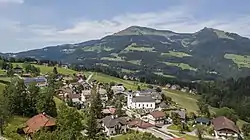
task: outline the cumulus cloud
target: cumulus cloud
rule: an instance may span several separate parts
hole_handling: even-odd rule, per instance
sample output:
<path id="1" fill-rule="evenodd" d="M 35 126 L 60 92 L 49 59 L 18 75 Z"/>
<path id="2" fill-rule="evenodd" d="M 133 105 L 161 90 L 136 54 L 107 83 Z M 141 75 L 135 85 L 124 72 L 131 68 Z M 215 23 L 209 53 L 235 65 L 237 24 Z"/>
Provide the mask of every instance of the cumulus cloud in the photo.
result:
<path id="1" fill-rule="evenodd" d="M 119 15 L 114 17 L 110 19 L 100 20 L 84 20 L 76 22 L 69 27 L 68 28 L 60 29 L 55 25 L 23 25 L 17 22 L 12 22 L 8 28 L 6 23 L 4 28 L 0 27 L 0 31 L 4 29 L 9 29 L 8 34 L 10 38 L 15 38 L 15 40 L 21 44 L 35 45 L 31 47 L 42 47 L 48 45 L 54 45 L 66 43 L 75 43 L 92 39 L 97 39 L 124 29 L 130 26 L 136 25 L 140 26 L 153 27 L 151 28 L 170 30 L 177 32 L 195 32 L 205 27 L 209 27 L 224 30 L 230 32 L 234 32 L 244 36 L 250 37 L 250 16 L 244 15 L 238 16 L 234 16 L 234 20 L 231 20 L 231 18 L 225 16 L 224 18 L 203 19 L 195 18 L 192 13 L 185 10 L 174 10 L 170 9 L 172 10 L 154 12 L 144 13 L 128 13 L 123 15 Z M 1 23 L 0 26 L 4 27 Z"/>
<path id="2" fill-rule="evenodd" d="M 0 0 L 0 4 L 3 3 L 15 3 L 20 4 L 24 3 L 24 0 Z"/>

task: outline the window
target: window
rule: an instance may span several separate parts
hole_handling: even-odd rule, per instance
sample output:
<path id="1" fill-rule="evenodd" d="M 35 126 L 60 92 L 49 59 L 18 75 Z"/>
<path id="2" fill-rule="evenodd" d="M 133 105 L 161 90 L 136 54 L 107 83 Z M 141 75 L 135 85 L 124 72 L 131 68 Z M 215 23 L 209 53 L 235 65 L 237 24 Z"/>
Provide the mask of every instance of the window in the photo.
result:
<path id="1" fill-rule="evenodd" d="M 140 107 L 140 103 L 138 106 Z"/>
<path id="2" fill-rule="evenodd" d="M 148 103 L 146 106 L 148 107 Z"/>
<path id="3" fill-rule="evenodd" d="M 144 107 L 144 104 L 141 105 Z"/>
<path id="4" fill-rule="evenodd" d="M 152 105 L 151 103 L 150 107 L 154 106 Z"/>

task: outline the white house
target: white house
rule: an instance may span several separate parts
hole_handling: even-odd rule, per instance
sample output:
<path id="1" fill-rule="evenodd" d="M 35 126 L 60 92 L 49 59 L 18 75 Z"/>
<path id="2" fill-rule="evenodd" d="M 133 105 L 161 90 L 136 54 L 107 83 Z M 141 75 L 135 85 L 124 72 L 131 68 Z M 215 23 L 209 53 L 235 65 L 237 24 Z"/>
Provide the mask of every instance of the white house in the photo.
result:
<path id="1" fill-rule="evenodd" d="M 100 120 L 100 122 L 102 126 L 104 129 L 104 134 L 105 132 L 107 136 L 115 135 L 125 133 L 127 132 L 127 121 L 123 118 L 119 118 L 113 115 L 109 116 L 107 116 L 104 118 Z"/>
<path id="2" fill-rule="evenodd" d="M 148 121 L 150 124 L 157 125 L 164 125 L 166 117 L 166 114 L 164 112 L 160 111 L 152 111 L 154 112 L 150 112 L 147 116 Z"/>
<path id="3" fill-rule="evenodd" d="M 113 86 L 112 85 L 111 90 L 113 90 L 114 93 L 124 92 L 125 90 L 124 86 L 120 85 L 115 85 L 117 86 Z"/>
<path id="4" fill-rule="evenodd" d="M 127 106 L 128 108 L 139 109 L 155 109 L 155 99 L 154 99 L 150 96 L 133 96 L 131 92 L 129 92 L 127 98 Z"/>

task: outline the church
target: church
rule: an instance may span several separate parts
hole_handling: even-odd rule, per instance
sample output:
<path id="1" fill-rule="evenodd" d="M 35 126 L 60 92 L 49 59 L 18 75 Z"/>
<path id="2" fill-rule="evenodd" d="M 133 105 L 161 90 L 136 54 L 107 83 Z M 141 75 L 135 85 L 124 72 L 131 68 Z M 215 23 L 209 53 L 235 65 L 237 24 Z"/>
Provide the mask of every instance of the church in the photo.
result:
<path id="1" fill-rule="evenodd" d="M 152 98 L 152 96 L 144 96 L 140 95 L 134 96 L 132 92 L 129 92 L 127 98 L 127 106 L 128 108 L 137 109 L 155 109 L 155 99 Z"/>

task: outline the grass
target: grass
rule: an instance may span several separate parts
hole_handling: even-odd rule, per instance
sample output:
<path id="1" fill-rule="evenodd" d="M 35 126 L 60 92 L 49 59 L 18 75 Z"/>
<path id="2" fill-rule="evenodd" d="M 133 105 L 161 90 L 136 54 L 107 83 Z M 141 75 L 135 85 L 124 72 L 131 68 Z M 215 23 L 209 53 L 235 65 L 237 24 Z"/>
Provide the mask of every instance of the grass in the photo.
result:
<path id="1" fill-rule="evenodd" d="M 55 67 L 43 66 L 45 65 L 39 65 L 33 64 L 34 66 L 40 68 L 41 73 L 44 74 L 48 73 L 53 72 L 53 68 Z M 71 69 L 67 69 L 59 67 L 57 67 L 57 71 L 62 74 L 69 75 L 73 75 L 71 74 L 76 73 L 78 72 Z M 21 68 L 23 64 L 24 63 L 12 63 L 15 65 L 16 64 L 20 66 Z"/>
<path id="2" fill-rule="evenodd" d="M 2 83 L 0 83 L 0 94 L 2 94 L 4 89 L 6 85 Z"/>
<path id="3" fill-rule="evenodd" d="M 166 96 L 167 96 L 171 97 L 174 102 L 178 103 L 179 106 L 187 109 L 188 112 L 196 112 L 198 109 L 198 107 L 196 103 L 198 98 L 199 97 L 191 94 L 190 94 L 179 91 L 172 90 L 168 89 L 170 90 L 164 90 Z"/>
<path id="4" fill-rule="evenodd" d="M 127 69 L 122 69 L 121 72 L 128 73 L 134 73 L 135 71 Z"/>
<path id="5" fill-rule="evenodd" d="M 131 60 L 126 62 L 137 65 L 141 65 L 141 61 L 143 60 Z"/>
<path id="6" fill-rule="evenodd" d="M 175 125 L 173 124 L 168 127 L 167 128 L 167 129 L 179 131 L 179 129 L 178 125 Z"/>
<path id="7" fill-rule="evenodd" d="M 110 51 L 114 49 L 115 48 L 111 48 L 106 46 L 86 46 L 88 47 L 84 47 L 81 49 L 85 52 L 95 52 L 99 53 L 103 51 L 103 50 L 106 51 Z"/>
<path id="8" fill-rule="evenodd" d="M 217 33 L 215 34 L 219 37 L 217 38 L 221 38 L 228 39 L 235 40 L 235 39 L 227 35 L 226 36 L 226 32 L 218 30 L 217 31 L 216 29 L 212 31 L 215 33 Z"/>
<path id="9" fill-rule="evenodd" d="M 185 134 L 181 134 L 177 132 L 170 132 L 182 138 L 185 138 L 187 140 L 198 140 L 198 138 L 197 137 Z"/>
<path id="10" fill-rule="evenodd" d="M 169 51 L 168 53 L 161 53 L 162 56 L 173 57 L 171 56 L 176 57 L 183 58 L 184 57 L 188 57 L 192 56 L 186 53 L 182 52 Z"/>
<path id="11" fill-rule="evenodd" d="M 244 67 L 246 68 L 250 68 L 250 56 L 248 55 L 242 55 L 230 54 L 226 54 L 225 53 L 224 58 L 232 60 L 235 64 L 238 64 L 236 65 L 240 68 Z"/>
<path id="12" fill-rule="evenodd" d="M 111 53 L 111 55 L 110 53 L 111 57 L 102 57 L 101 60 L 115 61 L 125 61 L 124 58 L 120 57 L 119 55 L 115 53 Z"/>
<path id="13" fill-rule="evenodd" d="M 117 83 L 122 84 L 128 89 L 136 90 L 138 85 L 142 86 L 140 87 L 142 88 L 146 88 L 147 85 L 142 83 L 140 83 L 133 81 L 125 80 L 111 76 L 104 74 L 95 72 L 92 78 L 92 79 L 96 80 L 100 82 L 107 83 L 113 82 Z"/>
<path id="14" fill-rule="evenodd" d="M 10 82 L 11 81 L 11 77 L 0 77 L 0 80 Z"/>
<path id="15" fill-rule="evenodd" d="M 154 72 L 154 74 L 165 77 L 170 78 L 175 78 L 175 76 L 169 75 L 167 75 L 162 72 Z"/>
<path id="16" fill-rule="evenodd" d="M 183 63 L 176 63 L 166 62 L 162 62 L 165 64 L 169 66 L 175 66 L 181 68 L 183 70 L 190 70 L 195 71 L 198 70 L 194 68 L 187 64 Z"/>
<path id="17" fill-rule="evenodd" d="M 4 134 L 4 136 L 11 140 L 24 140 L 26 139 L 17 133 L 17 129 L 20 128 L 24 127 L 25 122 L 29 119 L 24 117 L 18 116 L 13 116 L 15 117 L 11 118 L 10 122 L 5 126 L 4 131 L 5 136 Z"/>
<path id="18" fill-rule="evenodd" d="M 0 70 L 0 75 L 6 75 L 6 71 L 1 69 Z"/>
<path id="19" fill-rule="evenodd" d="M 125 48 L 124 51 L 125 52 L 133 51 L 148 52 L 155 52 L 154 49 L 156 48 L 152 47 L 149 47 L 137 46 L 136 43 L 132 43 L 132 44 Z"/>
<path id="20" fill-rule="evenodd" d="M 108 64 L 100 63 L 96 63 L 96 65 L 100 66 L 109 67 L 109 65 Z"/>

